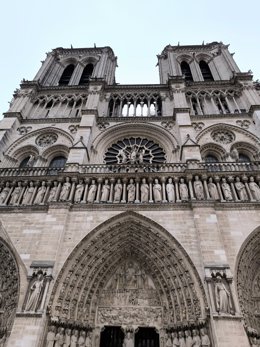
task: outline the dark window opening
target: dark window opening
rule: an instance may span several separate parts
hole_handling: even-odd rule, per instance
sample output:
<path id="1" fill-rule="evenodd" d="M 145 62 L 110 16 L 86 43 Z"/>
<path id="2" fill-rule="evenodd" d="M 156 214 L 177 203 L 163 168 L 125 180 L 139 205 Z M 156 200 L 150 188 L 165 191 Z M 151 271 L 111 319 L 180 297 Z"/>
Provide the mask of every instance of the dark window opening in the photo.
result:
<path id="1" fill-rule="evenodd" d="M 212 74 L 208 65 L 205 61 L 201 60 L 199 64 L 201 71 L 204 81 L 212 81 L 214 80 Z"/>
<path id="2" fill-rule="evenodd" d="M 49 167 L 52 168 L 60 168 L 64 167 L 67 160 L 64 156 L 57 156 L 53 158 L 50 163 Z"/>
<path id="3" fill-rule="evenodd" d="M 206 161 L 204 162 L 210 163 L 214 163 L 218 162 L 218 160 L 216 156 L 211 154 L 210 154 L 206 156 L 204 160 Z"/>
<path id="4" fill-rule="evenodd" d="M 142 327 L 140 328 L 139 328 L 135 336 L 135 347 L 159 347 L 159 335 L 155 330 L 154 328 L 146 328 Z"/>
<path id="5" fill-rule="evenodd" d="M 69 65 L 65 68 L 59 81 L 59 85 L 68 85 L 70 81 L 72 75 L 75 67 L 73 66 L 75 65 L 71 64 Z"/>
<path id="6" fill-rule="evenodd" d="M 183 61 L 181 64 L 181 68 L 182 74 L 184 77 L 186 81 L 193 81 L 193 79 L 189 64 L 187 62 Z"/>
<path id="7" fill-rule="evenodd" d="M 24 158 L 21 163 L 20 162 L 19 168 L 23 168 L 27 167 L 27 165 L 29 161 L 30 157 L 29 156 L 25 158 Z"/>
<path id="8" fill-rule="evenodd" d="M 124 334 L 121 328 L 122 327 L 108 326 L 110 327 L 105 327 L 105 329 L 101 332 L 100 347 L 122 347 L 123 345 L 124 338 Z"/>
<path id="9" fill-rule="evenodd" d="M 86 65 L 82 73 L 79 83 L 79 85 L 83 85 L 88 83 L 90 78 L 92 75 L 94 67 L 93 64 L 89 64 L 87 65 Z"/>
<path id="10" fill-rule="evenodd" d="M 239 160 L 237 161 L 242 162 L 250 162 L 250 158 L 246 155 L 242 153 L 239 153 Z"/>

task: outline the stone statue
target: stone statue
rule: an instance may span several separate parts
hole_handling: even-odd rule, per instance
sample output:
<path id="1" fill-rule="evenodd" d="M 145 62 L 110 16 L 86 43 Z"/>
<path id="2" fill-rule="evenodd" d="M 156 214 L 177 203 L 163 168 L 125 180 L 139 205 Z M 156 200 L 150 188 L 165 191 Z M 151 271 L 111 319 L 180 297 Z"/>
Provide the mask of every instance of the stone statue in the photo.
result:
<path id="1" fill-rule="evenodd" d="M 71 337 L 71 343 L 70 347 L 77 347 L 78 337 L 79 333 L 78 330 L 75 329 L 73 332 L 73 333 Z"/>
<path id="2" fill-rule="evenodd" d="M 138 154 L 138 160 L 139 164 L 142 164 L 144 159 L 145 149 L 144 148 L 140 150 Z"/>
<path id="3" fill-rule="evenodd" d="M 180 181 L 179 187 L 180 191 L 180 195 L 181 201 L 185 201 L 184 202 L 189 200 L 188 189 L 187 184 L 185 183 L 183 178 L 181 178 Z"/>
<path id="4" fill-rule="evenodd" d="M 141 191 L 141 202 L 148 202 L 149 196 L 149 186 L 146 182 L 146 179 L 144 178 L 143 177 L 140 189 Z"/>
<path id="5" fill-rule="evenodd" d="M 204 194 L 203 185 L 201 181 L 200 181 L 198 176 L 195 176 L 194 187 L 195 197 L 196 195 L 197 200 L 203 200 L 204 198 Z"/>
<path id="6" fill-rule="evenodd" d="M 97 186 L 94 179 L 93 181 L 92 179 L 88 194 L 87 198 L 87 202 L 89 203 L 93 203 L 94 202 L 97 190 Z"/>
<path id="7" fill-rule="evenodd" d="M 81 198 L 84 190 L 84 187 L 83 180 L 79 180 L 79 182 L 76 187 L 75 193 L 74 200 L 75 203 L 79 203 L 81 202 Z"/>
<path id="8" fill-rule="evenodd" d="M 102 187 L 101 193 L 101 197 L 100 201 L 104 203 L 108 201 L 109 200 L 110 188 L 110 187 L 108 179 L 105 179 L 105 181 Z"/>
<path id="9" fill-rule="evenodd" d="M 29 187 L 28 186 L 24 194 L 22 202 L 22 205 L 28 205 L 32 202 L 31 201 L 34 191 L 34 187 L 33 182 L 30 182 Z"/>
<path id="10" fill-rule="evenodd" d="M 65 331 L 65 342 L 63 346 L 64 347 L 70 347 L 71 343 L 71 329 L 67 328 Z"/>
<path id="11" fill-rule="evenodd" d="M 119 203 L 121 200 L 122 191 L 123 187 L 121 183 L 121 180 L 119 179 L 118 178 L 117 182 L 114 187 L 114 203 Z"/>
<path id="12" fill-rule="evenodd" d="M 175 200 L 175 192 L 173 182 L 171 177 L 170 179 L 169 177 L 168 182 L 166 185 L 167 198 L 169 202 L 174 202 Z"/>
<path id="13" fill-rule="evenodd" d="M 216 278 L 215 289 L 215 294 L 217 310 L 220 313 L 230 313 L 230 312 L 232 308 L 231 300 L 229 291 L 227 290 L 222 278 L 218 275 Z"/>
<path id="14" fill-rule="evenodd" d="M 119 164 L 122 163 L 122 164 L 126 163 L 127 159 L 127 157 L 123 149 L 120 149 L 118 152 L 117 157 L 116 155 L 117 159 L 117 163 Z"/>
<path id="15" fill-rule="evenodd" d="M 60 195 L 60 201 L 67 201 L 69 198 L 70 191 L 71 187 L 70 178 L 68 177 L 66 177 L 66 180 L 62 187 L 62 189 Z"/>
<path id="16" fill-rule="evenodd" d="M 43 201 L 46 190 L 46 184 L 44 180 L 42 183 L 42 186 L 39 187 L 34 201 L 34 204 L 41 204 Z"/>
<path id="17" fill-rule="evenodd" d="M 47 346 L 45 347 L 52 347 L 54 346 L 55 338 L 55 328 L 54 326 L 50 326 L 47 336 L 46 342 L 47 340 Z"/>
<path id="18" fill-rule="evenodd" d="M 21 191 L 22 193 L 22 185 L 20 181 L 17 183 L 17 187 L 15 187 L 11 195 L 10 205 L 17 205 L 20 197 Z"/>
<path id="19" fill-rule="evenodd" d="M 86 336 L 86 332 L 84 331 L 80 331 L 80 335 L 78 341 L 78 347 L 85 347 Z"/>
<path id="20" fill-rule="evenodd" d="M 235 148 L 233 148 L 230 153 L 230 157 L 235 161 L 238 161 L 239 157 L 239 153 L 237 149 Z"/>
<path id="21" fill-rule="evenodd" d="M 55 200 L 56 193 L 58 188 L 58 184 L 57 181 L 53 181 L 55 182 L 53 184 L 55 185 L 51 188 L 50 193 L 48 198 L 48 202 L 51 202 Z"/>
<path id="22" fill-rule="evenodd" d="M 201 329 L 200 331 L 201 335 L 201 346 L 204 347 L 210 347 L 211 343 L 210 345 L 210 342 L 209 338 L 205 331 L 205 329 Z"/>
<path id="23" fill-rule="evenodd" d="M 124 339 L 123 343 L 123 347 L 134 347 L 134 341 L 133 334 L 131 332 L 127 332 L 127 333 Z"/>
<path id="24" fill-rule="evenodd" d="M 192 347 L 193 345 L 193 339 L 192 339 L 190 330 L 186 330 L 185 333 L 185 337 L 186 347 Z"/>
<path id="25" fill-rule="evenodd" d="M 30 291 L 29 294 L 25 308 L 25 311 L 37 311 L 38 307 L 40 303 L 40 299 L 43 291 L 44 285 L 44 277 L 42 273 L 42 272 L 39 271 L 37 275 L 36 281 L 35 279 L 30 287 Z"/>
<path id="26" fill-rule="evenodd" d="M 179 346 L 182 347 L 186 347 L 186 344 L 183 332 L 181 330 L 179 333 Z"/>
<path id="27" fill-rule="evenodd" d="M 127 184 L 128 197 L 128 201 L 129 203 L 133 203 L 135 200 L 135 194 L 136 188 L 134 182 L 135 181 L 131 178 L 128 185 Z"/>
<path id="28" fill-rule="evenodd" d="M 201 339 L 196 329 L 195 328 L 192 332 L 193 336 L 193 347 L 201 347 Z"/>
<path id="29" fill-rule="evenodd" d="M 34 155 L 30 155 L 30 156 L 27 163 L 26 162 L 26 167 L 33 167 L 35 160 L 35 159 Z"/>
<path id="30" fill-rule="evenodd" d="M 171 335 L 169 334 L 167 334 L 167 337 L 165 346 L 168 347 L 172 347 L 172 342 Z"/>
<path id="31" fill-rule="evenodd" d="M 225 178 L 222 178 L 222 182 L 221 186 L 223 191 L 224 197 L 226 201 L 230 201 L 233 200 L 232 193 L 231 194 L 231 189 L 228 183 L 227 183 Z"/>
<path id="32" fill-rule="evenodd" d="M 258 185 L 254 180 L 254 177 L 251 176 L 249 180 L 249 188 L 251 192 L 252 196 L 254 200 L 260 201 L 260 189 Z"/>
<path id="33" fill-rule="evenodd" d="M 138 149 L 137 146 L 134 146 L 131 151 L 129 156 L 130 162 L 131 164 L 135 164 L 137 160 Z"/>
<path id="34" fill-rule="evenodd" d="M 214 181 L 213 180 L 210 176 L 209 180 L 208 187 L 209 194 L 211 199 L 215 200 L 219 200 L 219 196 L 216 184 L 212 182 Z"/>
<path id="35" fill-rule="evenodd" d="M 7 197 L 9 193 L 11 188 L 10 187 L 9 181 L 8 183 L 7 181 L 5 186 L 0 194 L 0 205 L 4 204 Z"/>
<path id="36" fill-rule="evenodd" d="M 61 347 L 63 346 L 65 341 L 64 328 L 60 327 L 58 330 L 58 331 L 55 337 L 55 345 L 53 346 L 57 347 Z"/>
<path id="37" fill-rule="evenodd" d="M 87 334 L 87 335 L 85 343 L 85 347 L 91 347 L 91 335 L 89 331 Z"/>
<path id="38" fill-rule="evenodd" d="M 158 179 L 155 179 L 154 183 L 153 188 L 154 201 L 157 202 L 161 202 L 162 200 L 162 188 L 160 184 L 159 183 Z"/>
<path id="39" fill-rule="evenodd" d="M 179 345 L 179 341 L 177 332 L 173 332 L 172 335 L 172 346 L 175 347 L 179 347 L 180 343 Z"/>
<path id="40" fill-rule="evenodd" d="M 245 185 L 241 182 L 239 177 L 236 177 L 236 179 L 235 186 L 238 193 L 239 199 L 242 201 L 248 200 L 248 198 L 246 190 Z"/>

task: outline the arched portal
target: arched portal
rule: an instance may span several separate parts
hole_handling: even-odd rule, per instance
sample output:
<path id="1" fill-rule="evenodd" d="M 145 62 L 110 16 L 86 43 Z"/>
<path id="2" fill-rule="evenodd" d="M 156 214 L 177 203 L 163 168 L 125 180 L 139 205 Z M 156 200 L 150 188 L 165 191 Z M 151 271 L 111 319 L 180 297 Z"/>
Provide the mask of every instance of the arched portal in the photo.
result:
<path id="1" fill-rule="evenodd" d="M 179 243 L 163 228 L 149 219 L 133 212 L 128 212 L 112 218 L 98 227 L 85 237 L 69 256 L 55 284 L 50 301 L 50 313 L 52 321 L 67 325 L 80 327 L 103 328 L 109 326 L 131 327 L 133 329 L 140 327 L 153 327 L 158 330 L 166 326 L 176 327 L 193 326 L 201 327 L 206 318 L 205 313 L 206 302 L 205 295 L 200 279 L 188 255 Z"/>

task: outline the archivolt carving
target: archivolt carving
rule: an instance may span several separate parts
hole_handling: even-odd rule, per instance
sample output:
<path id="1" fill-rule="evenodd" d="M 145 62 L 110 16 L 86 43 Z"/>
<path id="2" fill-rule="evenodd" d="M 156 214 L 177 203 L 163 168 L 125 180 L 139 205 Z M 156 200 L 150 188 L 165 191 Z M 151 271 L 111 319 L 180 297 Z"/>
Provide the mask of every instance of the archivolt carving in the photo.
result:
<path id="1" fill-rule="evenodd" d="M 214 143 L 207 143 L 209 144 L 202 145 L 200 149 L 201 151 L 202 158 L 205 158 L 205 156 L 211 154 L 216 155 L 219 161 L 227 156 L 227 153 L 223 147 Z"/>
<path id="2" fill-rule="evenodd" d="M 36 158 L 38 157 L 39 153 L 38 149 L 35 146 L 31 145 L 26 145 L 28 146 L 24 146 L 16 150 L 13 154 L 13 158 L 19 161 L 20 161 L 29 156 L 32 155 Z"/>
<path id="3" fill-rule="evenodd" d="M 158 225 L 146 218 L 132 212 L 122 214 L 101 225 L 82 240 L 69 257 L 59 275 L 53 290 L 50 301 L 50 314 L 52 319 L 64 323 L 73 322 L 77 324 L 86 324 L 95 325 L 107 321 L 109 313 L 113 307 L 112 314 L 116 314 L 115 303 L 113 298 L 110 306 L 104 304 L 104 291 L 113 291 L 115 286 L 119 286 L 124 277 L 114 278 L 116 273 L 121 274 L 127 273 L 128 279 L 132 277 L 125 285 L 129 292 L 134 296 L 134 291 L 139 285 L 136 281 L 134 273 L 138 273 L 148 280 L 141 285 L 147 290 L 143 294 L 139 293 L 132 303 L 132 310 L 138 311 L 138 307 L 144 307 L 147 313 L 151 311 L 156 317 L 156 325 L 165 324 L 179 324 L 186 322 L 196 322 L 205 319 L 205 307 L 206 301 L 204 291 L 199 277 L 187 254 L 174 238 Z M 128 320 L 127 311 L 128 299 L 117 297 L 117 306 L 124 320 Z M 122 265 L 127 262 L 129 266 L 121 271 Z M 98 310 L 99 322 L 94 321 Z M 138 316 L 138 322 L 147 318 Z M 117 321 L 121 318 L 116 316 Z"/>

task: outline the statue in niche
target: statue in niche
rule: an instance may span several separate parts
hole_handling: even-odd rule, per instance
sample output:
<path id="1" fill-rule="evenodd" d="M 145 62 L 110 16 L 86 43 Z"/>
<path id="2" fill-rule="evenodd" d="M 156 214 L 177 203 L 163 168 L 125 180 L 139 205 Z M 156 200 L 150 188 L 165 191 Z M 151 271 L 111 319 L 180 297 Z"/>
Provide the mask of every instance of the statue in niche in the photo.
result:
<path id="1" fill-rule="evenodd" d="M 86 347 L 91 347 L 91 336 L 90 332 L 88 332 L 86 337 L 85 346 Z"/>
<path id="2" fill-rule="evenodd" d="M 186 330 L 185 333 L 185 337 L 186 347 L 192 347 L 193 345 L 193 339 L 192 339 L 190 330 Z"/>
<path id="3" fill-rule="evenodd" d="M 175 192 L 172 178 L 170 178 L 169 177 L 168 182 L 166 185 L 167 198 L 169 202 L 174 202 L 175 200 Z"/>
<path id="4" fill-rule="evenodd" d="M 221 186 L 223 191 L 224 197 L 226 201 L 230 201 L 233 200 L 232 194 L 231 191 L 230 185 L 227 183 L 225 178 L 222 178 L 222 182 Z"/>
<path id="5" fill-rule="evenodd" d="M 153 188 L 154 201 L 157 202 L 161 202 L 162 200 L 162 188 L 161 183 L 160 185 L 158 179 L 155 179 L 154 183 Z"/>
<path id="6" fill-rule="evenodd" d="M 239 198 L 241 201 L 245 201 L 249 199 L 248 198 L 246 190 L 245 185 L 241 182 L 239 177 L 236 177 L 236 179 L 235 186 L 238 193 Z"/>
<path id="7" fill-rule="evenodd" d="M 66 180 L 62 187 L 62 189 L 60 195 L 60 201 L 67 201 L 69 198 L 70 191 L 71 187 L 70 178 L 68 177 L 66 177 Z"/>
<path id="8" fill-rule="evenodd" d="M 35 159 L 34 155 L 30 155 L 28 162 L 26 163 L 26 167 L 30 167 L 28 168 L 33 167 L 35 160 Z"/>
<path id="9" fill-rule="evenodd" d="M 134 182 L 135 181 L 131 178 L 128 185 L 127 184 L 128 200 L 129 203 L 133 203 L 135 200 L 135 194 L 136 188 Z"/>
<path id="10" fill-rule="evenodd" d="M 203 185 L 201 181 L 200 181 L 198 176 L 195 176 L 194 187 L 195 197 L 196 195 L 197 200 L 203 200 L 204 198 L 204 194 Z"/>
<path id="11" fill-rule="evenodd" d="M 134 340 L 133 333 L 129 332 L 127 332 L 123 342 L 123 347 L 134 347 Z"/>
<path id="12" fill-rule="evenodd" d="M 79 333 L 78 330 L 75 329 L 73 332 L 72 336 L 71 337 L 71 343 L 70 347 L 75 347 L 77 346 L 78 338 Z"/>
<path id="13" fill-rule="evenodd" d="M 208 187 L 209 194 L 211 199 L 215 200 L 219 200 L 219 196 L 216 184 L 212 182 L 214 181 L 213 180 L 210 176 L 209 180 Z"/>
<path id="14" fill-rule="evenodd" d="M 235 148 L 233 148 L 230 153 L 230 157 L 235 161 L 238 161 L 239 159 L 239 153 L 237 149 Z"/>
<path id="15" fill-rule="evenodd" d="M 11 188 L 10 187 L 10 186 L 9 182 L 6 182 L 6 184 L 1 193 L 0 194 L 0 205 L 4 204 L 6 199 L 7 198 Z"/>
<path id="16" fill-rule="evenodd" d="M 257 201 L 260 201 L 260 189 L 258 185 L 254 180 L 254 177 L 251 176 L 249 180 L 249 188 L 251 192 L 253 199 Z"/>
<path id="17" fill-rule="evenodd" d="M 48 198 L 48 202 L 56 201 L 55 200 L 55 198 L 58 187 L 58 185 L 57 181 L 53 181 L 55 182 L 53 184 L 55 185 L 51 188 L 50 193 Z"/>
<path id="18" fill-rule="evenodd" d="M 92 179 L 91 184 L 89 188 L 88 196 L 87 197 L 87 201 L 88 203 L 92 203 L 94 202 L 97 190 L 97 186 L 94 179 L 93 181 Z"/>
<path id="19" fill-rule="evenodd" d="M 55 340 L 56 332 L 55 326 L 50 326 L 49 329 L 47 336 L 46 342 L 47 340 L 47 346 L 45 347 L 53 347 L 54 345 Z"/>
<path id="20" fill-rule="evenodd" d="M 86 332 L 82 330 L 81 332 L 80 330 L 80 335 L 78 341 L 78 346 L 81 347 L 85 347 L 86 336 Z"/>
<path id="21" fill-rule="evenodd" d="M 110 188 L 109 182 L 108 179 L 105 179 L 105 181 L 102 187 L 101 193 L 101 197 L 100 201 L 103 203 L 107 202 L 109 200 Z"/>
<path id="22" fill-rule="evenodd" d="M 31 181 L 24 194 L 22 202 L 22 205 L 29 205 L 31 202 L 34 191 L 34 186 L 32 181 Z"/>
<path id="23" fill-rule="evenodd" d="M 79 203 L 81 202 L 81 198 L 84 190 L 84 187 L 83 180 L 79 180 L 79 182 L 76 187 L 75 193 L 74 200 L 75 203 Z"/>
<path id="24" fill-rule="evenodd" d="M 179 190 L 180 188 L 180 195 L 181 201 L 185 202 L 189 200 L 188 188 L 186 183 L 185 183 L 183 178 L 181 178 L 180 181 Z"/>
<path id="25" fill-rule="evenodd" d="M 179 347 L 180 344 L 179 343 L 178 335 L 177 332 L 174 332 L 170 335 L 172 335 L 172 347 Z"/>
<path id="26" fill-rule="evenodd" d="M 140 189 L 141 191 L 141 202 L 148 202 L 149 196 L 149 186 L 146 182 L 146 179 L 144 178 L 143 177 Z"/>
<path id="27" fill-rule="evenodd" d="M 60 327 L 59 329 L 58 327 L 58 331 L 55 337 L 55 345 L 53 346 L 57 347 L 61 347 L 63 346 L 65 341 L 64 328 Z"/>
<path id="28" fill-rule="evenodd" d="M 182 347 L 186 347 L 186 342 L 185 341 L 184 334 L 181 330 L 178 334 L 179 334 L 179 346 Z"/>
<path id="29" fill-rule="evenodd" d="M 71 329 L 67 328 L 65 331 L 65 342 L 63 346 L 64 347 L 70 347 L 71 343 Z"/>
<path id="30" fill-rule="evenodd" d="M 207 334 L 206 333 L 205 329 L 200 329 L 201 339 L 201 346 L 204 347 L 210 347 L 211 343 L 210 345 L 210 340 Z"/>
<path id="31" fill-rule="evenodd" d="M 45 181 L 43 181 L 41 186 L 38 189 L 34 202 L 34 204 L 41 204 L 43 201 L 46 190 L 46 185 Z"/>
<path id="32" fill-rule="evenodd" d="M 221 276 L 219 274 L 216 278 L 215 289 L 215 294 L 217 311 L 220 313 L 230 313 L 232 309 L 232 306 L 230 294 L 225 285 Z"/>
<path id="33" fill-rule="evenodd" d="M 123 187 L 121 183 L 121 180 L 119 179 L 118 178 L 117 182 L 114 187 L 114 203 L 119 203 L 121 200 L 122 191 Z"/>
<path id="34" fill-rule="evenodd" d="M 40 305 L 45 284 L 43 274 L 41 270 L 39 270 L 37 274 L 36 279 L 35 278 L 32 280 L 32 284 L 30 285 L 30 289 L 27 301 L 25 307 L 25 311 L 36 312 Z"/>
<path id="35" fill-rule="evenodd" d="M 124 150 L 122 149 L 121 148 L 118 152 L 117 157 L 116 155 L 117 159 L 117 163 L 119 164 L 123 163 L 121 164 L 125 164 L 127 161 L 127 156 Z"/>
<path id="36" fill-rule="evenodd" d="M 195 328 L 192 332 L 193 336 L 193 347 L 201 347 L 201 339 L 196 329 Z"/>
<path id="37" fill-rule="evenodd" d="M 19 200 L 20 195 L 22 191 L 22 185 L 20 181 L 17 183 L 17 187 L 15 187 L 11 195 L 10 205 L 17 205 Z"/>
<path id="38" fill-rule="evenodd" d="M 172 347 L 172 343 L 171 334 L 168 333 L 167 336 L 166 342 L 165 346 L 168 347 Z"/>

